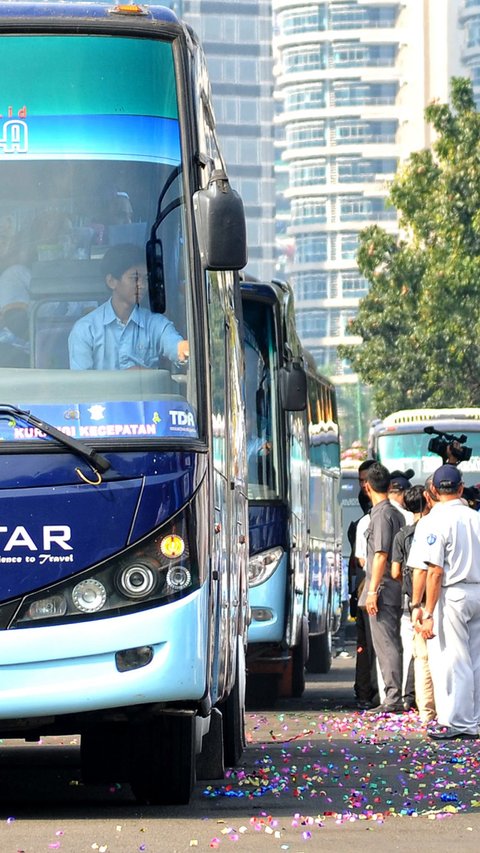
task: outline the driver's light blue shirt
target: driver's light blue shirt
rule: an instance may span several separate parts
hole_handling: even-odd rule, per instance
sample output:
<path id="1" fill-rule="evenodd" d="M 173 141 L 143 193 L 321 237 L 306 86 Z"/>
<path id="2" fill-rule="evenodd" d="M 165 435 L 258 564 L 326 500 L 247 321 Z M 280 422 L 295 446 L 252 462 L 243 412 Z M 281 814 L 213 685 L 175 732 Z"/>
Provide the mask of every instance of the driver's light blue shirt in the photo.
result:
<path id="1" fill-rule="evenodd" d="M 118 318 L 110 300 L 76 322 L 70 334 L 68 343 L 69 349 L 70 368 L 76 370 L 97 369 L 101 370 L 124 369 L 134 367 L 157 368 L 161 357 L 165 356 L 172 362 L 178 361 L 178 343 L 183 339 L 171 321 L 163 315 L 154 313 L 143 307 L 135 306 L 126 324 Z"/>

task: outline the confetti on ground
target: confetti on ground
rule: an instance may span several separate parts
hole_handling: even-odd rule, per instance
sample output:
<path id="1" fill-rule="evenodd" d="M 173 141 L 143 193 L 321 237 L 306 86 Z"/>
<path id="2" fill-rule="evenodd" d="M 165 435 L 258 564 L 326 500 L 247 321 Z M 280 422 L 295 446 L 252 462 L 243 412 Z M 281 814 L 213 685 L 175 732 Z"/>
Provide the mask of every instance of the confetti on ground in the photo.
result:
<path id="1" fill-rule="evenodd" d="M 299 830 L 301 841 L 311 841 L 327 820 L 340 826 L 354 821 L 368 821 L 372 827 L 394 817 L 425 818 L 438 821 L 451 818 L 457 814 L 480 808 L 480 741 L 456 741 L 434 742 L 428 738 L 417 714 L 411 711 L 402 715 L 374 716 L 359 712 L 348 711 L 343 713 L 324 713 L 307 721 L 309 726 L 297 733 L 302 720 L 292 720 L 288 726 L 284 714 L 277 717 L 278 726 L 272 729 L 270 718 L 257 714 L 249 714 L 249 743 L 258 751 L 255 763 L 229 770 L 222 785 L 207 785 L 202 793 L 205 798 L 243 798 L 248 801 L 280 799 L 301 803 L 305 814 L 294 812 L 290 827 Z M 268 811 L 250 819 L 249 831 L 281 838 L 282 832 Z M 238 838 L 237 832 L 230 829 L 227 834 L 230 839 Z"/>

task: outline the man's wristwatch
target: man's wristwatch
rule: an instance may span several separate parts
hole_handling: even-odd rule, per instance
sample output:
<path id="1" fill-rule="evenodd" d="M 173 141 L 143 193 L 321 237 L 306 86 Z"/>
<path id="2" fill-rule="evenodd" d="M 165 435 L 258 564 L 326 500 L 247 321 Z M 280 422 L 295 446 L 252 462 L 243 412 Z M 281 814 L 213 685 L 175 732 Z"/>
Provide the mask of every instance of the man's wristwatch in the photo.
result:
<path id="1" fill-rule="evenodd" d="M 410 610 L 413 611 L 414 609 L 418 609 L 422 607 L 422 602 L 418 602 L 410 605 Z"/>
<path id="2" fill-rule="evenodd" d="M 429 613 L 424 613 L 422 619 L 422 621 L 433 619 L 433 614 Z"/>

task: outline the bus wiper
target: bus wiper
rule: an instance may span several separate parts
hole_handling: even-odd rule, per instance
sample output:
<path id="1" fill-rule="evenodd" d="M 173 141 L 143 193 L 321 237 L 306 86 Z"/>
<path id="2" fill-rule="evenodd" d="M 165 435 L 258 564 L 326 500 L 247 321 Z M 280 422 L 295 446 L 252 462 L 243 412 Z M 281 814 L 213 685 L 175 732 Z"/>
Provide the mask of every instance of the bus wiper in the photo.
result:
<path id="1" fill-rule="evenodd" d="M 0 403 L 0 415 L 7 415 L 16 419 L 19 419 L 37 428 L 49 436 L 70 449 L 85 459 L 96 471 L 106 472 L 111 466 L 110 462 L 103 456 L 97 452 L 91 447 L 80 440 L 67 435 L 52 425 L 33 415 L 30 411 L 21 409 L 11 405 Z"/>

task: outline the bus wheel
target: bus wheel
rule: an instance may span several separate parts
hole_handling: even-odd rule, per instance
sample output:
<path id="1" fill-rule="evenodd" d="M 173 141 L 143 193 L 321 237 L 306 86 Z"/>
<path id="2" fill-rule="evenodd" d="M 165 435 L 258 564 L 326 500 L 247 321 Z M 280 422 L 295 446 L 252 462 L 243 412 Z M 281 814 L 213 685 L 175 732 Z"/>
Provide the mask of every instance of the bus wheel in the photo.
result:
<path id="1" fill-rule="evenodd" d="M 131 725 L 130 776 L 129 780 L 134 794 L 138 802 L 156 805 L 184 805 L 189 803 L 195 779 L 195 719 L 193 715 L 164 715 L 153 721 Z"/>
<path id="2" fill-rule="evenodd" d="M 237 765 L 242 755 L 246 745 L 245 728 L 245 704 L 246 680 L 245 653 L 242 638 L 238 636 L 237 643 L 237 655 L 235 683 L 227 699 L 221 707 L 223 719 L 224 762 L 226 766 L 233 767 Z"/>
<path id="3" fill-rule="evenodd" d="M 326 674 L 330 671 L 332 660 L 332 633 L 329 627 L 323 634 L 311 636 L 309 644 L 310 646 L 309 656 L 307 664 L 307 668 L 308 672 L 322 674 Z"/>
<path id="4" fill-rule="evenodd" d="M 305 668 L 309 653 L 308 619 L 304 616 L 302 619 L 302 626 L 299 644 L 292 649 L 292 665 L 291 688 L 291 696 L 294 698 L 300 698 L 304 693 L 306 681 L 305 676 Z"/>

